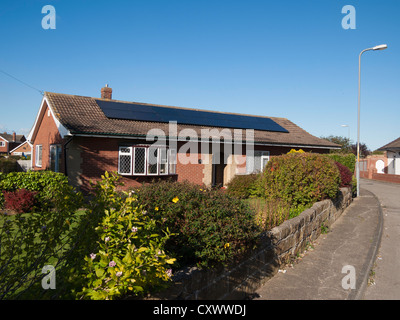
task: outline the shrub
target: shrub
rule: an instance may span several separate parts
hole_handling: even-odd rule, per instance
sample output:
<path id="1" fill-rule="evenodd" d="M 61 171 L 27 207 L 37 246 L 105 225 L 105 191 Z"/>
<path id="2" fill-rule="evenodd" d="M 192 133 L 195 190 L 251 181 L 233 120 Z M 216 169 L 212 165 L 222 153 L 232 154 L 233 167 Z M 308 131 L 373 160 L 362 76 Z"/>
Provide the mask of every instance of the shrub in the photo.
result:
<path id="1" fill-rule="evenodd" d="M 25 189 L 30 191 L 37 192 L 36 198 L 38 202 L 38 206 L 47 206 L 54 207 L 56 198 L 54 196 L 54 192 L 63 193 L 71 193 L 72 191 L 71 187 L 69 186 L 68 179 L 64 174 L 50 171 L 31 171 L 27 172 L 13 172 L 6 174 L 0 174 L 0 190 L 5 191 L 15 191 L 19 189 Z M 5 199 L 1 191 L 0 194 L 0 208 L 3 204 Z"/>
<path id="2" fill-rule="evenodd" d="M 254 216 L 249 206 L 237 198 L 216 189 L 210 189 L 186 182 L 160 181 L 145 185 L 136 190 L 139 204 L 143 205 L 146 210 L 151 213 L 156 220 L 162 220 L 164 224 L 174 235 L 167 241 L 166 246 L 167 251 L 173 253 L 177 260 L 179 266 L 196 263 L 200 267 L 211 267 L 221 264 L 228 264 L 236 259 L 255 243 L 259 230 L 254 220 Z"/>
<path id="3" fill-rule="evenodd" d="M 348 153 L 350 154 L 326 154 L 327 157 L 335 161 L 340 163 L 348 168 L 349 168 L 350 172 L 354 174 L 356 162 L 356 156 L 352 153 Z"/>
<path id="4" fill-rule="evenodd" d="M 5 208 L 16 211 L 17 213 L 30 212 L 35 204 L 36 202 L 35 195 L 36 197 L 37 192 L 33 192 L 25 189 L 19 189 L 19 190 L 7 192 L 8 191 L 3 192 L 5 200 Z"/>
<path id="5" fill-rule="evenodd" d="M 340 173 L 341 181 L 340 187 L 350 187 L 352 184 L 352 179 L 353 175 L 349 169 L 349 168 L 340 163 L 335 161 L 335 163 L 338 168 Z"/>
<path id="6" fill-rule="evenodd" d="M 227 186 L 227 193 L 238 198 L 242 198 L 245 199 L 250 197 L 256 195 L 257 185 L 256 187 L 257 182 L 260 177 L 260 174 L 249 174 L 247 175 L 235 175 L 232 179 Z"/>
<path id="7" fill-rule="evenodd" d="M 292 149 L 286 154 L 301 153 L 306 153 L 301 149 L 297 150 L 293 149 Z"/>
<path id="8" fill-rule="evenodd" d="M 4 173 L 8 173 L 17 171 L 18 167 L 17 162 L 17 160 L 12 158 L 0 158 L 0 172 Z"/>
<path id="9" fill-rule="evenodd" d="M 96 252 L 85 256 L 86 263 L 83 267 L 83 273 L 85 277 L 83 290 L 78 294 L 77 298 L 104 299 L 113 299 L 129 294 L 140 295 L 163 287 L 170 279 L 172 272 L 169 266 L 176 260 L 167 256 L 164 250 L 164 246 L 171 233 L 166 229 L 161 230 L 159 221 L 153 219 L 152 215 L 142 209 L 136 200 L 136 195 L 132 195 L 122 198 L 115 192 L 115 176 L 110 176 L 106 173 L 104 179 L 98 184 L 102 190 L 95 195 L 102 201 L 104 194 L 108 195 L 109 204 L 114 203 L 104 213 L 102 220 L 96 229 L 98 247 Z"/>
<path id="10" fill-rule="evenodd" d="M 332 198 L 336 197 L 340 183 L 340 176 L 339 171 L 334 162 L 323 155 L 307 153 L 291 154 L 274 157 L 269 161 L 263 173 L 263 194 L 268 200 L 279 199 L 290 204 L 294 207 L 298 207 L 302 205 L 306 206 L 312 203 L 328 198 Z"/>
<path id="11" fill-rule="evenodd" d="M 75 192 L 71 186 L 65 185 L 53 185 L 51 204 L 35 208 L 32 212 L 26 213 L 30 209 L 20 208 L 24 213 L 12 216 L 0 215 L 0 246 L 1 250 L 0 261 L 0 299 L 38 299 L 44 294 L 55 295 L 55 290 L 43 290 L 40 283 L 43 277 L 42 268 L 46 265 L 53 265 L 57 271 L 57 290 L 64 290 L 68 274 L 59 271 L 74 260 L 74 248 L 77 238 L 72 236 L 71 230 L 77 222 L 76 212 L 82 203 L 81 195 Z M 26 191 L 19 190 L 10 194 L 22 196 Z M 7 204 L 10 193 L 6 192 Z M 2 174 L 0 183 L 4 182 Z M 30 191 L 24 195 L 35 193 Z M 80 256 L 77 260 L 83 260 Z"/>

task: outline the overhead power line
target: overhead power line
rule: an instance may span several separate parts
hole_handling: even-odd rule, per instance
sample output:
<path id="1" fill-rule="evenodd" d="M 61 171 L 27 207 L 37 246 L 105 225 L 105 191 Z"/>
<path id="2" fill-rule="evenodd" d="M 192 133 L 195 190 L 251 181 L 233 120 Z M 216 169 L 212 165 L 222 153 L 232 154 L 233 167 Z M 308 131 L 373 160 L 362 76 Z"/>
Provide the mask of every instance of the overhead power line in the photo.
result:
<path id="1" fill-rule="evenodd" d="M 10 74 L 0 69 L 0 72 L 12 78 L 17 81 L 34 90 L 38 92 L 42 95 L 44 95 L 44 91 L 38 89 L 21 80 Z"/>

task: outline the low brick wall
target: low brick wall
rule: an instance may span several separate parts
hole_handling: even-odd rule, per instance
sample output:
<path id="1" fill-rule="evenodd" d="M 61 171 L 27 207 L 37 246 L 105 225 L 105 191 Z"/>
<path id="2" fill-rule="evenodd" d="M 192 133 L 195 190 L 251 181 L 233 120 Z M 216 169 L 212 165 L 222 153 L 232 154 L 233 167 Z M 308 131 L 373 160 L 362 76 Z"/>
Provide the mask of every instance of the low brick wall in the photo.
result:
<path id="1" fill-rule="evenodd" d="M 230 299 L 243 299 L 255 292 L 258 288 L 277 273 L 278 269 L 292 257 L 305 249 L 308 243 L 317 239 L 321 232 L 321 226 L 330 227 L 340 216 L 344 210 L 353 201 L 350 188 L 341 188 L 340 194 L 336 200 L 325 200 L 314 204 L 312 208 L 306 210 L 296 217 L 262 234 L 258 247 L 239 262 L 230 267 L 210 270 L 200 270 L 194 267 L 176 271 L 173 278 L 174 283 L 171 287 L 155 296 L 151 299 L 219 300 Z"/>
<path id="2" fill-rule="evenodd" d="M 388 174 L 384 174 L 372 173 L 372 175 L 369 179 L 382 181 L 394 183 L 400 183 L 400 175 Z"/>

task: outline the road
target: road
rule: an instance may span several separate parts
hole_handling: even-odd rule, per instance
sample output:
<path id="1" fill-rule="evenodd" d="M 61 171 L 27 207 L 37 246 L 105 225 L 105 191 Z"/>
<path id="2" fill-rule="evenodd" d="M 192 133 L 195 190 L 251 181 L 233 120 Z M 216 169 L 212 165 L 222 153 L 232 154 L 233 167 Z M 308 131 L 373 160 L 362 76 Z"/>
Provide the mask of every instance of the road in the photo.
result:
<path id="1" fill-rule="evenodd" d="M 383 227 L 381 243 L 373 269 L 371 274 L 372 284 L 368 285 L 364 297 L 365 300 L 400 300 L 400 184 L 388 183 L 377 181 L 362 179 L 359 186 L 370 191 L 378 198 L 381 204 L 383 215 Z"/>

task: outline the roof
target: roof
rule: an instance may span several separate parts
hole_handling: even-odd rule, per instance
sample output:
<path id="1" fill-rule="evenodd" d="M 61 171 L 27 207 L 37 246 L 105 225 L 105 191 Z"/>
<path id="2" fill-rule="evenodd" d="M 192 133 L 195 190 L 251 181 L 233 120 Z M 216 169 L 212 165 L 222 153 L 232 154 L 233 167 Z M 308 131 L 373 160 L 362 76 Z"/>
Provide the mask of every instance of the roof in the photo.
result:
<path id="1" fill-rule="evenodd" d="M 46 99 L 52 110 L 55 118 L 68 130 L 71 135 L 113 136 L 130 137 L 145 137 L 150 130 L 155 128 L 160 129 L 168 136 L 169 134 L 169 124 L 157 122 L 107 118 L 105 114 L 100 107 L 97 101 L 109 101 L 118 102 L 128 106 L 135 104 L 173 108 L 184 110 L 197 110 L 192 109 L 133 102 L 95 98 L 91 97 L 45 92 L 44 99 Z M 310 134 L 292 122 L 285 118 L 271 117 L 259 117 L 262 118 L 269 118 L 288 131 L 286 132 L 275 132 L 258 130 L 254 130 L 254 142 L 262 144 L 304 147 L 308 146 L 329 149 L 341 148 L 340 146 L 327 140 L 321 139 Z M 197 125 L 187 125 L 177 123 L 177 130 L 178 133 L 185 129 L 191 129 L 185 131 L 189 135 L 193 135 L 197 137 L 201 137 L 202 129 L 211 129 L 216 128 L 230 136 L 238 137 L 238 134 L 241 134 L 243 142 L 246 138 L 245 130 L 237 131 L 221 127 L 216 127 Z"/>
<path id="2" fill-rule="evenodd" d="M 399 150 L 400 148 L 400 137 L 391 142 L 378 149 L 379 150 L 383 151 L 388 150 Z"/>
<path id="3" fill-rule="evenodd" d="M 0 137 L 1 137 L 9 142 L 14 142 L 13 139 L 13 135 L 12 134 L 0 133 Z M 16 140 L 15 142 L 22 142 L 21 143 L 25 141 L 25 136 L 23 135 L 16 135 Z"/>

